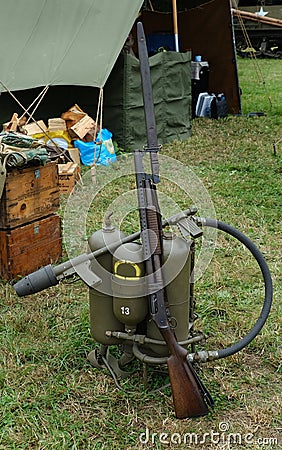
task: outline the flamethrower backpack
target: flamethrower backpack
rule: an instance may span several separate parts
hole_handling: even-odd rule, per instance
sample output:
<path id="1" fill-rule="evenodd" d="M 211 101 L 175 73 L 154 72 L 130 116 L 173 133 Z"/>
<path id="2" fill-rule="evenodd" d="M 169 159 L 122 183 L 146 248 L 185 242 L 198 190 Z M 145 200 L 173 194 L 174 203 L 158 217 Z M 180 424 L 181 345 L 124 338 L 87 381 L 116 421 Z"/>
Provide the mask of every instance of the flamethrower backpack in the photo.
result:
<path id="1" fill-rule="evenodd" d="M 57 284 L 64 279 L 77 275 L 89 286 L 90 308 L 90 325 L 92 337 L 100 345 L 88 354 L 90 364 L 99 369 L 108 369 L 116 381 L 118 377 L 128 376 L 127 367 L 134 360 L 139 360 L 144 365 L 167 366 L 176 417 L 180 419 L 205 415 L 213 405 L 213 399 L 195 371 L 193 365 L 227 357 L 241 350 L 253 340 L 263 327 L 270 311 L 272 300 L 272 282 L 270 272 L 263 256 L 251 240 L 234 227 L 214 219 L 196 217 L 197 210 L 193 206 L 163 221 L 159 207 L 156 187 L 159 182 L 159 170 L 158 153 L 160 149 L 157 139 L 148 56 L 142 24 L 138 23 L 138 44 L 147 136 L 147 147 L 134 151 L 135 172 L 140 222 L 140 231 L 128 236 L 113 227 L 107 217 L 102 229 L 94 232 L 89 239 L 90 251 L 56 266 L 48 265 L 18 281 L 13 287 L 19 296 L 30 295 Z M 202 234 L 205 227 L 216 228 L 232 236 L 243 244 L 251 253 L 259 265 L 265 285 L 265 297 L 260 316 L 251 330 L 238 342 L 224 349 L 208 351 L 196 351 L 197 343 L 204 342 L 204 334 L 195 331 L 194 322 L 196 317 L 193 278 L 195 242 Z M 164 232 L 165 227 L 177 225 L 183 237 Z M 145 172 L 143 165 L 144 158 L 150 158 L 150 173 Z M 109 349 L 116 345 L 120 351 L 120 357 L 115 357 Z"/>

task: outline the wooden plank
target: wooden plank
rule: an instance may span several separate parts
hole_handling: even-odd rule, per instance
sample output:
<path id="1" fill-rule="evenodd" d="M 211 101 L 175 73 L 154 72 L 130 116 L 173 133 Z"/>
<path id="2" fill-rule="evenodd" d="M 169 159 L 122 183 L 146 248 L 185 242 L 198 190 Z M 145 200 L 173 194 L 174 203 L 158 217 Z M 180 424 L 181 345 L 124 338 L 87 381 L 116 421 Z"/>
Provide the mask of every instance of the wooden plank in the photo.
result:
<path id="1" fill-rule="evenodd" d="M 94 120 L 90 117 L 90 116 L 86 115 L 85 116 L 72 126 L 71 127 L 70 129 L 78 138 L 83 139 L 87 133 L 88 133 L 92 130 L 95 130 L 96 124 Z"/>
<path id="2" fill-rule="evenodd" d="M 56 131 L 60 130 L 59 131 L 63 130 L 64 132 L 66 129 L 66 123 L 64 119 L 60 118 L 51 118 L 49 119 L 48 120 L 48 131 L 52 132 Z"/>
<path id="3" fill-rule="evenodd" d="M 23 126 L 24 129 L 30 137 L 31 136 L 37 134 L 41 134 L 47 131 L 47 128 L 43 120 L 39 120 L 36 122 L 32 122 Z"/>
<path id="4" fill-rule="evenodd" d="M 68 148 L 68 151 L 70 156 L 74 163 L 76 163 L 79 167 L 80 165 L 80 154 L 79 149 L 75 148 Z"/>

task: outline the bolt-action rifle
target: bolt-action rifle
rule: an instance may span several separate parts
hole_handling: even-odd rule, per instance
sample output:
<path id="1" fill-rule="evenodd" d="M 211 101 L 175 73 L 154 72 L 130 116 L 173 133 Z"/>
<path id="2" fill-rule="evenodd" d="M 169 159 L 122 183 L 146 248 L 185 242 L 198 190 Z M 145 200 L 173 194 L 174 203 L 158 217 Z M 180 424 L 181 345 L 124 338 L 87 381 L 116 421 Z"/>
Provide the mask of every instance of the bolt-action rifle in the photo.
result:
<path id="1" fill-rule="evenodd" d="M 162 273 L 162 227 L 161 214 L 157 197 L 156 185 L 159 181 L 159 174 L 158 153 L 159 149 L 156 128 L 149 63 L 145 38 L 142 22 L 138 22 L 137 27 L 138 46 L 145 117 L 147 136 L 147 146 L 142 150 L 135 150 L 134 155 L 140 222 L 143 251 L 146 270 L 147 290 L 150 314 L 166 343 L 170 353 L 167 362 L 173 398 L 176 417 L 181 418 L 195 417 L 205 415 L 209 411 L 208 406 L 214 405 L 211 396 L 200 380 L 187 358 L 188 353 L 178 342 L 174 331 L 170 323 L 169 305 L 167 301 Z M 143 158 L 146 154 L 150 154 L 151 174 L 144 173 Z"/>

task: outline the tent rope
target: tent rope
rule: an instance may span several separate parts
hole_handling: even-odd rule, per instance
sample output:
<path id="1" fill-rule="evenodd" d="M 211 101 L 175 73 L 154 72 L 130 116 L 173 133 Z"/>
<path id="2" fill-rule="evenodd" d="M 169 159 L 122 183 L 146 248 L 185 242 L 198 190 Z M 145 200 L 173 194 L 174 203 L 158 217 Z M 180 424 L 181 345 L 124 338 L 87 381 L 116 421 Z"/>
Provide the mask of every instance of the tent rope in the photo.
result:
<path id="1" fill-rule="evenodd" d="M 5 85 L 3 81 L 0 80 L 0 83 L 4 88 L 12 97 L 16 102 L 22 109 L 24 113 L 21 117 L 21 119 L 25 113 L 29 116 L 29 120 L 32 119 L 37 125 L 42 132 L 48 139 L 48 140 L 52 142 L 56 149 L 59 155 L 61 153 L 61 149 L 57 144 L 48 134 L 41 126 L 39 122 L 35 119 L 33 115 L 40 103 L 43 99 L 49 88 L 49 85 L 46 85 L 41 92 L 28 108 L 25 108 L 9 88 Z M 39 99 L 38 103 L 32 112 L 30 114 L 29 110 L 38 99 Z M 65 153 L 65 157 L 71 161 L 71 160 Z"/>
<path id="2" fill-rule="evenodd" d="M 101 87 L 100 89 L 98 102 L 96 118 L 96 123 L 94 136 L 94 140 L 96 140 L 97 130 L 97 126 L 99 118 L 100 115 L 100 130 L 102 130 L 102 122 L 103 104 L 103 88 Z"/>
<path id="3" fill-rule="evenodd" d="M 33 120 L 36 123 L 43 133 L 45 133 L 48 138 L 50 139 L 46 132 L 44 131 L 40 125 L 34 118 L 31 112 L 30 114 L 29 111 L 30 107 L 34 104 L 37 99 L 37 98 L 41 96 L 43 91 L 46 89 L 46 91 L 44 94 L 44 96 L 47 91 L 46 86 L 45 87 L 41 93 L 27 109 L 25 108 L 13 93 L 4 83 L 0 80 L 1 85 L 3 86 L 5 90 L 9 93 L 16 102 L 22 109 L 24 112 L 24 113 L 28 114 L 29 118 Z M 40 100 L 41 102 L 41 99 Z"/>
<path id="4" fill-rule="evenodd" d="M 250 57 L 253 62 L 258 82 L 262 84 L 265 90 L 268 100 L 270 104 L 270 109 L 272 108 L 272 104 L 271 97 L 267 94 L 266 87 L 265 79 L 260 68 L 255 52 L 251 51 L 253 47 L 253 46 L 248 33 L 242 17 L 241 12 L 238 7 L 238 3 L 237 0 L 233 0 L 234 4 L 234 6 L 237 10 L 237 17 L 245 40 L 246 46 L 250 49 L 249 53 Z"/>
<path id="5" fill-rule="evenodd" d="M 100 153 L 99 151 L 98 159 L 97 156 L 97 150 L 96 142 L 98 123 L 99 121 L 99 129 L 101 136 L 101 142 L 97 143 L 100 147 L 100 151 L 101 151 L 102 141 L 102 130 L 103 108 L 103 87 L 101 87 L 99 92 L 99 96 L 97 110 L 95 123 L 94 138 L 93 136 L 94 146 L 94 160 L 92 165 L 91 166 L 91 175 L 93 184 L 96 184 L 96 164 L 99 159 Z"/>
<path id="6" fill-rule="evenodd" d="M 39 105 L 45 96 L 49 88 L 49 85 L 46 85 L 43 89 L 29 106 L 27 109 L 22 108 L 24 109 L 24 110 L 23 114 L 20 116 L 19 120 L 21 120 L 24 116 L 37 101 L 38 99 L 38 102 L 33 110 L 30 114 L 28 118 L 26 123 L 28 123 L 31 119 Z"/>

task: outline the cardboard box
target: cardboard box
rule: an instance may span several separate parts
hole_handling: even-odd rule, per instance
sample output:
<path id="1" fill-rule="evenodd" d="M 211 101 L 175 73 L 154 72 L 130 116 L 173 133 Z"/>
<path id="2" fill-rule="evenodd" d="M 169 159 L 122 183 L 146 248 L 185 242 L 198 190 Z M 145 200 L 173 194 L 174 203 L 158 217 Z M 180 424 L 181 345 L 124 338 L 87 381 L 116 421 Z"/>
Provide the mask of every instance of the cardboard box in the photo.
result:
<path id="1" fill-rule="evenodd" d="M 47 217 L 13 229 L 7 230 L 0 230 L 0 275 L 2 279 L 11 280 L 19 276 L 25 276 L 43 266 L 56 263 L 62 255 L 61 221 L 58 214 L 54 214 Z"/>
<path id="2" fill-rule="evenodd" d="M 80 170 L 79 166 L 75 163 L 70 162 L 66 164 L 58 164 L 59 184 L 60 193 L 63 194 L 70 194 L 79 178 L 80 178 Z"/>
<path id="3" fill-rule="evenodd" d="M 34 220 L 51 214 L 57 212 L 60 204 L 59 197 L 59 188 L 58 169 L 56 163 L 49 163 L 44 166 L 31 167 L 20 169 L 13 169 L 7 172 L 5 185 L 0 203 L 0 228 L 2 229 L 15 227 Z"/>

